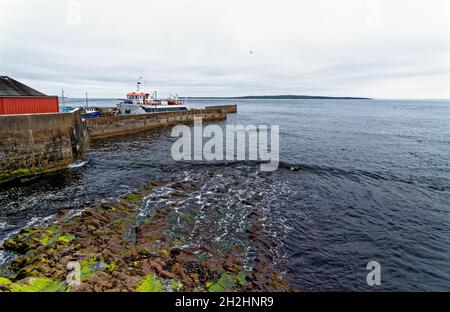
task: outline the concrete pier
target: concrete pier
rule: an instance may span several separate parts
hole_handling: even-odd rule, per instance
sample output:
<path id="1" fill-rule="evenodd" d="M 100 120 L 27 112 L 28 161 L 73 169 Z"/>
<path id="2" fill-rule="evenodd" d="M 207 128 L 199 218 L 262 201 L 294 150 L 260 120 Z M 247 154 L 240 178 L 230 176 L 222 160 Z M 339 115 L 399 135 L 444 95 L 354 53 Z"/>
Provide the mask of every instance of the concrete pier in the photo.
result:
<path id="1" fill-rule="evenodd" d="M 235 104 L 228 104 L 230 105 L 225 105 L 209 106 L 205 107 L 206 110 L 223 109 L 228 113 L 237 113 L 237 105 Z"/>
<path id="2" fill-rule="evenodd" d="M 85 157 L 85 153 L 91 140 L 99 140 L 146 131 L 171 125 L 194 122 L 194 117 L 201 117 L 204 122 L 226 120 L 228 112 L 236 112 L 236 105 L 227 105 L 223 107 L 217 106 L 201 109 L 193 109 L 185 111 L 168 112 L 140 115 L 111 116 L 82 120 L 79 110 L 73 113 L 30 114 L 24 115 L 0 115 L 0 183 L 23 177 L 64 169 L 70 164 Z"/>
<path id="3" fill-rule="evenodd" d="M 89 145 L 89 137 L 86 126 L 80 115 L 79 111 L 72 113 L 24 114 L 20 115 L 0 115 L 0 182 L 8 181 L 20 177 L 34 175 L 45 172 L 49 172 L 65 168 L 71 163 L 83 158 Z"/>
<path id="4" fill-rule="evenodd" d="M 205 121 L 212 121 L 225 120 L 227 117 L 227 108 L 223 109 L 219 107 L 212 108 L 208 107 L 204 109 L 193 109 L 186 111 L 165 112 L 141 115 L 108 116 L 107 117 L 87 119 L 86 123 L 90 137 L 93 140 L 107 139 L 108 138 L 131 134 L 171 125 L 185 123 L 190 123 L 194 121 L 194 117 L 201 117 Z"/>

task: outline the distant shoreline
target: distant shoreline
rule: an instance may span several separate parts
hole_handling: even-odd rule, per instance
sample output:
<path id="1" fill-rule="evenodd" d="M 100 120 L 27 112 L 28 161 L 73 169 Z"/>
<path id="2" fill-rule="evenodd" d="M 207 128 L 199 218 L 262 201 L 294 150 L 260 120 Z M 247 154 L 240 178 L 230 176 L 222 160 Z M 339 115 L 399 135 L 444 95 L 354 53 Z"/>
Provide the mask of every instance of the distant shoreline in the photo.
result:
<path id="1" fill-rule="evenodd" d="M 372 98 L 360 97 L 338 97 L 322 96 L 318 96 L 296 95 L 267 95 L 265 96 L 250 96 L 228 97 L 186 97 L 188 99 L 206 99 L 210 100 L 219 99 L 332 99 L 351 100 L 355 99 L 362 100 L 372 100 Z M 180 97 L 180 98 L 184 98 L 185 97 Z"/>

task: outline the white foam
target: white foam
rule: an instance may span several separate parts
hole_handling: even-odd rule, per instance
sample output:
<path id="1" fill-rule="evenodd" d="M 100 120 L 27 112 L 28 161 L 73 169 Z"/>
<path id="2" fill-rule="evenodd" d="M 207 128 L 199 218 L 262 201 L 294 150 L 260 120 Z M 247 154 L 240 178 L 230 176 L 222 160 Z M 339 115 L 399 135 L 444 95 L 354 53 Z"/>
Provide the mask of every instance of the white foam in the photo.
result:
<path id="1" fill-rule="evenodd" d="M 2 265 L 6 260 L 5 254 L 4 252 L 0 250 L 0 265 Z"/>
<path id="2" fill-rule="evenodd" d="M 79 160 L 69 165 L 68 167 L 72 169 L 74 168 L 78 168 L 83 166 L 88 163 L 88 160 L 82 161 Z"/>

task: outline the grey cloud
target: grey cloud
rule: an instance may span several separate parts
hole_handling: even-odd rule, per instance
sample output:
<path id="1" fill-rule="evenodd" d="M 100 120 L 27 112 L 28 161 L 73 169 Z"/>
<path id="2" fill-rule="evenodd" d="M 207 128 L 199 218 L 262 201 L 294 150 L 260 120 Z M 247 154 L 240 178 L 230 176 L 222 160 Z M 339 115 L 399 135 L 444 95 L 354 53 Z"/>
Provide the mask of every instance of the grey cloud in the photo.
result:
<path id="1" fill-rule="evenodd" d="M 191 96 L 227 96 L 270 93 L 413 98 L 450 98 L 450 17 L 444 12 L 450 12 L 447 1 L 436 0 L 424 9 L 420 0 L 374 1 L 348 0 L 344 7 L 327 0 L 313 0 L 292 1 L 288 0 L 208 1 L 204 0 L 142 1 L 67 1 L 51 0 L 36 2 L 17 0 L 5 0 L 0 15 L 0 69 L 2 73 L 30 83 L 34 87 L 50 94 L 59 94 L 61 88 L 74 95 L 81 95 L 86 91 L 105 97 L 119 97 L 131 89 L 139 76 L 146 77 L 146 86 L 163 94 L 170 92 Z M 67 3 L 80 3 L 82 22 L 78 25 L 68 25 L 67 20 Z M 367 25 L 367 9 L 374 5 L 380 5 L 382 15 L 381 24 L 376 26 Z"/>

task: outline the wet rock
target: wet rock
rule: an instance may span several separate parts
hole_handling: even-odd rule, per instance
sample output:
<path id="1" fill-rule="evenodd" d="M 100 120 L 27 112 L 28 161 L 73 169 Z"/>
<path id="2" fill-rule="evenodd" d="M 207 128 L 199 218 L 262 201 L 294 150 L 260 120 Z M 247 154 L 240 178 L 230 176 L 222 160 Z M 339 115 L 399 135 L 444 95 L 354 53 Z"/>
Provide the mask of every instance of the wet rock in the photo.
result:
<path id="1" fill-rule="evenodd" d="M 56 280 L 65 279 L 63 278 L 67 276 L 65 275 L 67 275 L 65 271 L 61 270 L 55 270 L 50 276 L 52 277 L 52 279 Z"/>
<path id="2" fill-rule="evenodd" d="M 125 290 L 115 287 L 117 288 L 105 289 L 104 292 L 122 292 Z"/>
<path id="3" fill-rule="evenodd" d="M 141 264 L 141 269 L 143 273 L 143 274 L 147 275 L 155 272 L 152 266 L 151 265 L 151 260 L 146 260 L 148 261 L 143 261 Z"/>
<path id="4" fill-rule="evenodd" d="M 163 270 L 159 272 L 159 275 L 163 278 L 170 279 L 174 279 L 176 277 L 173 273 Z"/>
<path id="5" fill-rule="evenodd" d="M 100 207 L 106 210 L 113 210 L 118 208 L 118 205 L 116 203 L 110 202 L 106 202 L 108 203 L 101 203 Z"/>
<path id="6" fill-rule="evenodd" d="M 213 249 L 208 245 L 204 244 L 200 246 L 200 249 L 208 253 L 213 253 Z"/>
<path id="7" fill-rule="evenodd" d="M 155 257 L 153 260 L 153 261 L 158 263 L 163 267 L 167 266 L 166 265 L 166 264 L 163 259 L 159 257 Z"/>
<path id="8" fill-rule="evenodd" d="M 58 216 L 58 217 L 63 218 L 67 216 L 69 214 L 70 210 L 66 209 L 62 209 L 57 212 Z"/>
<path id="9" fill-rule="evenodd" d="M 182 263 L 189 261 L 193 258 L 193 251 L 189 249 L 172 249 L 171 252 L 171 256 L 174 257 L 175 257 L 176 261 Z"/>
<path id="10" fill-rule="evenodd" d="M 31 262 L 30 258 L 26 257 L 19 257 L 10 264 L 10 269 L 14 272 L 18 272 L 20 271 Z"/>
<path id="11" fill-rule="evenodd" d="M 6 240 L 3 244 L 2 248 L 5 250 L 16 252 L 20 254 L 24 254 L 28 251 L 34 249 L 38 244 L 39 243 L 35 241 L 30 238 L 21 236 L 17 236 L 17 237 Z"/>
<path id="12" fill-rule="evenodd" d="M 185 274 L 183 266 L 179 263 L 174 263 L 176 264 L 172 266 L 172 273 L 179 277 L 183 276 Z"/>
<path id="13" fill-rule="evenodd" d="M 90 292 L 94 291 L 94 290 L 93 286 L 87 283 L 83 283 L 82 281 L 81 285 L 75 285 L 70 287 L 70 291 L 73 292 Z"/>
<path id="14" fill-rule="evenodd" d="M 98 272 L 96 278 L 96 285 L 99 285 L 102 289 L 106 289 L 114 287 L 110 275 L 104 272 Z"/>
<path id="15" fill-rule="evenodd" d="M 61 257 L 58 261 L 58 263 L 65 265 L 73 259 L 74 258 L 70 255 L 65 256 Z"/>
<path id="16" fill-rule="evenodd" d="M 97 228 L 93 225 L 89 224 L 88 226 L 87 224 L 87 230 L 88 230 L 92 232 L 96 230 Z"/>
<path id="17" fill-rule="evenodd" d="M 199 274 L 195 273 L 193 273 L 189 275 L 190 278 L 194 284 L 199 284 L 200 282 Z"/>
<path id="18" fill-rule="evenodd" d="M 172 188 L 177 189 L 175 190 L 189 191 L 193 191 L 197 189 L 197 183 L 196 183 L 193 181 L 180 181 L 178 182 L 174 182 L 176 183 L 172 184 Z"/>
<path id="19" fill-rule="evenodd" d="M 240 267 L 232 260 L 234 259 L 228 258 L 224 261 L 223 267 L 225 270 L 230 272 L 237 273 L 240 271 Z"/>
<path id="20" fill-rule="evenodd" d="M 163 267 L 162 266 L 159 262 L 153 261 L 152 260 L 150 264 L 151 268 L 152 268 L 158 272 L 159 272 L 163 271 Z"/>
<path id="21" fill-rule="evenodd" d="M 225 212 L 219 198 L 208 207 L 206 218 L 198 220 L 203 223 L 202 228 L 214 234 L 194 238 L 195 244 L 191 244 L 193 228 L 190 224 L 192 215 L 199 214 L 193 208 L 185 209 L 175 204 L 157 207 L 141 225 L 136 226 L 135 209 L 143 203 L 142 198 L 148 195 L 148 190 L 159 185 L 153 183 L 147 187 L 134 193 L 138 200 L 130 202 L 96 204 L 86 210 L 82 214 L 60 222 L 53 228 L 33 227 L 22 231 L 3 245 L 24 254 L 12 264 L 13 272 L 17 272 L 17 279 L 30 276 L 43 276 L 57 280 L 64 280 L 67 273 L 66 264 L 73 260 L 82 262 L 94 258 L 96 263 L 103 263 L 82 281 L 82 285 L 70 287 L 70 291 L 135 291 L 142 282 L 144 277 L 151 274 L 159 278 L 176 280 L 182 284 L 182 291 L 202 290 L 205 285 L 216 285 L 219 281 L 227 283 L 226 289 L 232 291 L 256 291 L 289 290 L 275 267 L 272 259 L 274 243 L 266 234 L 260 220 L 259 206 L 253 203 L 253 198 L 241 202 L 252 209 L 244 221 L 250 224 L 241 238 L 248 241 L 240 245 L 225 246 L 221 243 L 212 243 L 208 240 L 219 231 L 216 215 L 220 217 Z M 252 264 L 252 273 L 243 272 L 242 258 L 249 243 L 256 252 L 256 256 Z M 192 190 L 198 190 L 197 184 L 183 181 L 170 186 L 186 195 Z M 183 216 L 175 234 L 171 233 L 174 222 L 170 222 L 175 212 L 175 208 L 181 208 Z M 74 240 L 58 241 L 58 236 L 74 235 Z M 185 245 L 201 247 L 185 248 L 174 247 Z"/>

